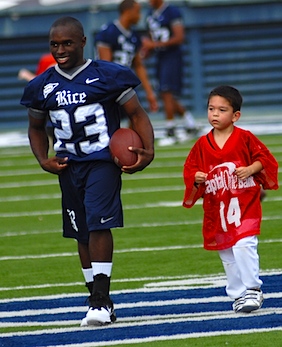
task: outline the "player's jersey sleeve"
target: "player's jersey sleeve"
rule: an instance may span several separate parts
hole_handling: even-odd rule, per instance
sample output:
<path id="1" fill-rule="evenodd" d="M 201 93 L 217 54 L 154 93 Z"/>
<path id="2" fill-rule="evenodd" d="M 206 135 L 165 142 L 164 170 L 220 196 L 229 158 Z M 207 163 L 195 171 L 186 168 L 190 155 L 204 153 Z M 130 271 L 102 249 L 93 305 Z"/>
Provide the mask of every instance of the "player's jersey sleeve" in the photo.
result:
<path id="1" fill-rule="evenodd" d="M 100 82 L 103 83 L 104 87 L 107 92 L 104 96 L 108 99 L 120 96 L 123 92 L 129 88 L 135 88 L 140 84 L 140 80 L 138 78 L 132 70 L 125 66 L 118 65 L 114 63 L 99 60 L 94 62 L 99 70 L 100 72 Z"/>
<path id="2" fill-rule="evenodd" d="M 102 26 L 101 31 L 98 32 L 95 37 L 95 43 L 96 45 L 101 44 L 105 45 L 109 47 L 113 48 L 114 45 L 116 41 L 116 34 L 113 27 L 113 24 L 109 24 Z"/>
<path id="3" fill-rule="evenodd" d="M 180 11 L 179 8 L 178 8 L 174 6 L 168 6 L 167 9 L 167 20 L 171 23 L 169 24 L 174 25 L 176 23 L 182 23 L 182 16 Z"/>
<path id="4" fill-rule="evenodd" d="M 45 101 L 44 96 L 43 90 L 44 90 L 45 81 L 46 81 L 54 68 L 52 68 L 48 71 L 46 71 L 41 74 L 29 82 L 25 88 L 24 91 L 23 95 L 20 102 L 23 106 L 37 110 L 44 110 Z M 52 89 L 57 83 L 53 83 L 55 84 L 48 84 L 48 88 Z"/>
<path id="5" fill-rule="evenodd" d="M 185 190 L 183 202 L 183 206 L 187 208 L 191 208 L 195 204 L 197 200 L 203 196 L 205 188 L 204 184 L 199 185 L 195 184 L 195 175 L 198 170 L 204 172 L 202 161 L 202 153 L 201 149 L 203 141 L 201 137 L 195 144 L 191 150 L 185 162 L 184 167 L 183 174 L 185 186 Z"/>
<path id="6" fill-rule="evenodd" d="M 278 189 L 278 164 L 275 158 L 264 144 L 250 132 L 246 132 L 246 137 L 247 137 L 245 141 L 248 141 L 248 145 L 252 154 L 253 162 L 257 160 L 261 162 L 263 166 L 263 170 L 256 174 L 255 175 L 256 180 L 261 184 L 264 189 L 270 189 L 274 190 Z"/>

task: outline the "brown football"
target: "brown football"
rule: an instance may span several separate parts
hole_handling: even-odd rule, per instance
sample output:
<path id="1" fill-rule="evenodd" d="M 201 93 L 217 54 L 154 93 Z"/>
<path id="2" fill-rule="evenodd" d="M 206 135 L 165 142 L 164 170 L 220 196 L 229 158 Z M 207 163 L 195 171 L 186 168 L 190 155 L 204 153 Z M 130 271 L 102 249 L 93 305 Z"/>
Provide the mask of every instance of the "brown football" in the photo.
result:
<path id="1" fill-rule="evenodd" d="M 143 148 L 143 144 L 141 139 L 137 133 L 133 130 L 129 128 L 121 128 L 116 130 L 112 136 L 110 140 L 109 147 L 112 157 L 114 161 L 119 167 L 126 166 L 130 166 L 135 164 L 137 160 L 137 154 L 128 150 L 128 147 L 133 146 L 131 147 Z"/>

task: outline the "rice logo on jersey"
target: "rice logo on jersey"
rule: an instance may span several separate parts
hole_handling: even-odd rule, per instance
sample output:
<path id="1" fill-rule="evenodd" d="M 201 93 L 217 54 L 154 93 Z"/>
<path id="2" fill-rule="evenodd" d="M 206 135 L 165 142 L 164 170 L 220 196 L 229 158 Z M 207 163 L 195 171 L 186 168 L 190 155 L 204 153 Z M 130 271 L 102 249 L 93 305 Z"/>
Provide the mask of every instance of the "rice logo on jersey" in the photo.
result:
<path id="1" fill-rule="evenodd" d="M 253 177 L 251 176 L 243 180 L 238 178 L 235 173 L 236 165 L 231 162 L 226 162 L 216 166 L 209 172 L 208 177 L 205 183 L 206 188 L 205 193 L 207 194 L 211 193 L 215 196 L 218 191 L 222 190 L 222 194 L 226 191 L 231 190 L 243 189 L 252 187 L 256 186 L 256 184 Z"/>
<path id="2" fill-rule="evenodd" d="M 46 99 L 51 92 L 53 92 L 53 90 L 60 84 L 58 83 L 50 83 L 46 85 L 45 85 L 43 89 L 43 95 L 45 99 Z"/>
<path id="3" fill-rule="evenodd" d="M 67 212 L 69 216 L 72 227 L 76 232 L 78 232 L 78 228 L 76 223 L 76 219 L 75 212 L 72 210 L 67 209 Z"/>
<path id="4" fill-rule="evenodd" d="M 56 99 L 58 106 L 66 106 L 74 104 L 83 104 L 86 102 L 86 98 L 87 96 L 85 92 L 80 93 L 74 92 L 76 93 L 73 93 L 70 91 L 63 90 L 61 91 L 56 92 Z"/>

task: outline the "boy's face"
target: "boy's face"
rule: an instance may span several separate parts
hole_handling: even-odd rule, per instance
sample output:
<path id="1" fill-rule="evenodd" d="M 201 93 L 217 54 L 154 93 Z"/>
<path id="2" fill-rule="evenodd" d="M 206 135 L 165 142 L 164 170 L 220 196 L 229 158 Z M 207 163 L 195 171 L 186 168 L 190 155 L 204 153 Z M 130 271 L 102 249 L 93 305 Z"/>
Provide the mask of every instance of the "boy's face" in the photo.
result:
<path id="1" fill-rule="evenodd" d="M 211 97 L 208 104 L 208 120 L 211 125 L 216 129 L 221 130 L 223 130 L 233 125 L 233 123 L 237 121 L 240 117 L 241 113 L 238 111 L 234 112 L 233 108 L 230 104 L 228 100 L 223 97 L 217 95 Z"/>

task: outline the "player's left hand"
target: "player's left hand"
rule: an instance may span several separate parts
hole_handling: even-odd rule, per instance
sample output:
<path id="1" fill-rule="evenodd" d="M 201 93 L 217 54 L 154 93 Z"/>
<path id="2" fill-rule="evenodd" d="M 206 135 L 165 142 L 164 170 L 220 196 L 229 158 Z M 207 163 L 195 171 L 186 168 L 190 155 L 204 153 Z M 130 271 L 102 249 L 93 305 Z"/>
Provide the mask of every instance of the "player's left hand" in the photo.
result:
<path id="1" fill-rule="evenodd" d="M 235 173 L 239 179 L 243 179 L 242 180 L 247 178 L 253 174 L 253 170 L 249 167 L 251 166 L 246 166 L 248 167 L 239 167 L 235 169 Z"/>
<path id="2" fill-rule="evenodd" d="M 154 93 L 153 93 L 149 95 L 148 94 L 147 99 L 148 101 L 150 106 L 150 110 L 153 112 L 157 112 L 159 108 L 157 99 Z"/>
<path id="3" fill-rule="evenodd" d="M 134 165 L 130 166 L 124 166 L 120 169 L 125 173 L 132 174 L 138 171 L 142 171 L 144 168 L 150 164 L 154 157 L 154 153 L 153 150 L 148 150 L 141 148 L 131 147 L 127 148 L 131 151 L 136 153 L 138 157 L 137 161 Z"/>

